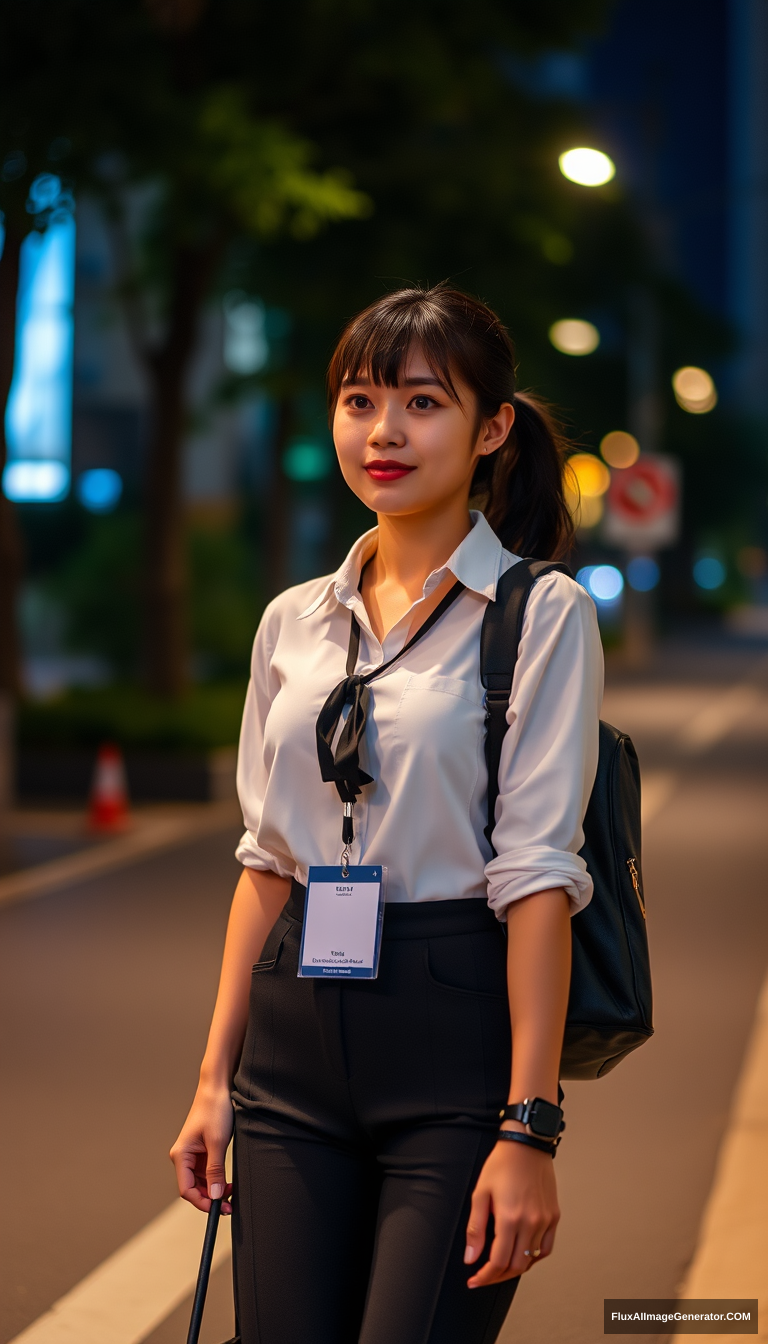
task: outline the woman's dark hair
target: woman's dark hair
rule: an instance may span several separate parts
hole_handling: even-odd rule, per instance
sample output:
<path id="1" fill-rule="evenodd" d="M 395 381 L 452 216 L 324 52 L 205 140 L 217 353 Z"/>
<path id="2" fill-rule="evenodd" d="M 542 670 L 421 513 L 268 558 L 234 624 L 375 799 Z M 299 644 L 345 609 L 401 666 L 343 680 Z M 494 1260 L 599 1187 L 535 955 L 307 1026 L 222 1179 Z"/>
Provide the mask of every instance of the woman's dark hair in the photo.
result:
<path id="1" fill-rule="evenodd" d="M 396 386 L 411 348 L 418 344 L 433 372 L 458 401 L 454 380 L 457 376 L 477 394 L 478 424 L 494 415 L 505 401 L 513 403 L 516 414 L 514 425 L 503 446 L 478 462 L 471 491 L 505 547 L 516 553 L 543 559 L 560 558 L 572 541 L 573 526 L 565 498 L 563 477 L 565 456 L 571 446 L 547 406 L 530 393 L 515 391 L 515 353 L 511 338 L 497 315 L 478 299 L 443 283 L 430 289 L 406 288 L 381 298 L 353 319 L 344 330 L 329 365 L 327 384 L 331 418 L 344 382 L 367 376 L 377 385 Z"/>

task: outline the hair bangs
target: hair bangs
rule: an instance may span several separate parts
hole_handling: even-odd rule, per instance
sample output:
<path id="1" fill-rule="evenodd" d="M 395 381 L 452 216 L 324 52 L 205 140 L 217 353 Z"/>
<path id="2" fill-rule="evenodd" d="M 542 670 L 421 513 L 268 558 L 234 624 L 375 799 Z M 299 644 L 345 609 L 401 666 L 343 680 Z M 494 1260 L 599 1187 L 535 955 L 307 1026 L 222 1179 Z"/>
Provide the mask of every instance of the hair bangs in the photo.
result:
<path id="1" fill-rule="evenodd" d="M 403 291 L 392 297 L 400 301 L 390 306 L 380 303 L 365 311 L 350 323 L 343 333 L 328 370 L 328 397 L 329 413 L 332 418 L 342 386 L 367 378 L 377 386 L 395 387 L 400 384 L 408 358 L 415 346 L 422 352 L 434 376 L 440 380 L 448 394 L 460 404 L 454 380 L 456 359 L 443 314 L 421 291 Z"/>

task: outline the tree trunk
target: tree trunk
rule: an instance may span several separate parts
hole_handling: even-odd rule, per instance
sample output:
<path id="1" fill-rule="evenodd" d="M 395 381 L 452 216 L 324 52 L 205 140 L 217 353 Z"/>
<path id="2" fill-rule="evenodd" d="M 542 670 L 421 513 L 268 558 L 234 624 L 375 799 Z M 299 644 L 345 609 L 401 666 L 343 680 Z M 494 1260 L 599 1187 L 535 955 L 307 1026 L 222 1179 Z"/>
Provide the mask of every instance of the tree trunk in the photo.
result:
<path id="1" fill-rule="evenodd" d="M 23 564 L 23 554 L 21 536 L 14 507 L 0 488 L 0 693 L 15 699 L 21 692 L 21 653 L 17 619 L 17 599 Z M 16 308 L 21 244 L 24 236 L 7 221 L 4 246 L 0 263 L 0 481 L 6 462 L 5 413 L 13 375 L 16 337 Z"/>
<path id="2" fill-rule="evenodd" d="M 186 602 L 186 555 L 182 478 L 183 452 L 187 418 L 187 386 L 190 364 L 196 348 L 201 310 L 224 243 L 219 237 L 200 249 L 180 248 L 175 256 L 167 334 L 161 346 L 145 357 L 150 380 L 151 422 L 146 485 L 144 604 L 145 665 L 148 684 L 157 694 L 173 697 L 182 694 L 188 682 L 189 653 Z"/>

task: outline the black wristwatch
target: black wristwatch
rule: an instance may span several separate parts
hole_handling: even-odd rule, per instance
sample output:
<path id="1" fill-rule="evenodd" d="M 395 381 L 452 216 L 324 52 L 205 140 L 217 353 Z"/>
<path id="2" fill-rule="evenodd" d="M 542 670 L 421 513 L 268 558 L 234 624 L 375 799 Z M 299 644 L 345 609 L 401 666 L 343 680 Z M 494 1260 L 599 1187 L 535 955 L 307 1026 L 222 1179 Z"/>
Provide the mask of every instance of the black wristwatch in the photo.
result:
<path id="1" fill-rule="evenodd" d="M 505 1106 L 500 1113 L 500 1120 L 515 1120 L 525 1125 L 529 1133 L 537 1138 L 555 1143 L 565 1128 L 562 1108 L 541 1098 L 537 1097 L 532 1099 L 527 1098 L 522 1102 Z"/>

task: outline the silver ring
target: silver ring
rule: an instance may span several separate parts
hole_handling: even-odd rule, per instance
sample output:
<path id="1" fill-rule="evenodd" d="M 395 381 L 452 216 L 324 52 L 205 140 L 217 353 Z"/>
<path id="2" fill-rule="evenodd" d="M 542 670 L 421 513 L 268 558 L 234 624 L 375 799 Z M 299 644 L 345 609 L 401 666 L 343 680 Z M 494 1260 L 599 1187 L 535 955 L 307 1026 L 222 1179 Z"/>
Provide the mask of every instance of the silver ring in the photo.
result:
<path id="1" fill-rule="evenodd" d="M 528 1250 L 524 1251 L 524 1255 L 536 1258 L 540 1257 L 541 1253 L 540 1248 L 535 1250 Z"/>

